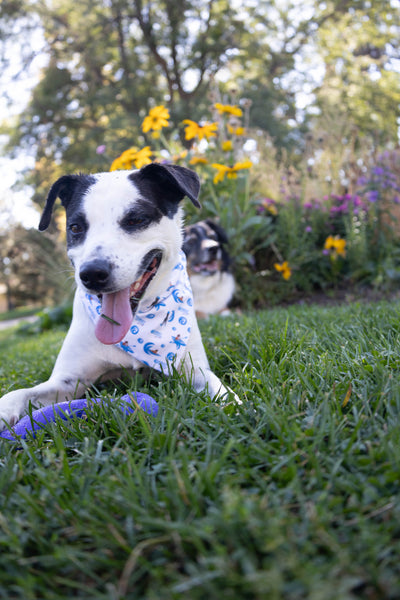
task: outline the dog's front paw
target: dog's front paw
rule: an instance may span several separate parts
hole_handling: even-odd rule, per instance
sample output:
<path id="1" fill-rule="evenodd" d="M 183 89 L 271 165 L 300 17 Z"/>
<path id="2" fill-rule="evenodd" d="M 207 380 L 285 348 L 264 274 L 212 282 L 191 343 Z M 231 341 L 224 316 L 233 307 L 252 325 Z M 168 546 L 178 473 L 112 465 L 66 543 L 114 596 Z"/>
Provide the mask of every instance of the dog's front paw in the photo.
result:
<path id="1" fill-rule="evenodd" d="M 29 395 L 28 390 L 21 389 L 10 392 L 0 399 L 0 432 L 8 427 L 16 424 L 20 418 L 25 412 L 29 401 Z"/>
<path id="2" fill-rule="evenodd" d="M 214 398 L 221 406 L 228 406 L 232 405 L 235 406 L 243 404 L 242 400 L 238 396 L 235 392 L 228 387 L 222 386 L 224 387 L 220 388 Z"/>
<path id="3" fill-rule="evenodd" d="M 208 393 L 212 399 L 218 402 L 222 406 L 233 404 L 234 405 L 239 405 L 243 403 L 238 396 L 230 388 L 225 386 L 215 374 L 209 369 L 202 371 L 195 371 L 192 383 L 197 391 L 202 391 L 203 389 L 207 389 Z"/>

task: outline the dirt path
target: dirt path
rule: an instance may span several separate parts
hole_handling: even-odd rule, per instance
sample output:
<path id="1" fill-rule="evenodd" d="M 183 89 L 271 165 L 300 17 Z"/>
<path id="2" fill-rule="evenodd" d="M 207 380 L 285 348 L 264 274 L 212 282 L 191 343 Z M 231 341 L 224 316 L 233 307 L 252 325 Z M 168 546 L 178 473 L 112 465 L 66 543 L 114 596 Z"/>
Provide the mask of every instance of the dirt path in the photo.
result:
<path id="1" fill-rule="evenodd" d="M 0 330 L 2 330 L 14 327 L 21 323 L 26 322 L 34 322 L 34 321 L 39 318 L 35 315 L 31 315 L 33 316 L 26 317 L 22 317 L 9 320 L 1 321 L 0 322 Z"/>

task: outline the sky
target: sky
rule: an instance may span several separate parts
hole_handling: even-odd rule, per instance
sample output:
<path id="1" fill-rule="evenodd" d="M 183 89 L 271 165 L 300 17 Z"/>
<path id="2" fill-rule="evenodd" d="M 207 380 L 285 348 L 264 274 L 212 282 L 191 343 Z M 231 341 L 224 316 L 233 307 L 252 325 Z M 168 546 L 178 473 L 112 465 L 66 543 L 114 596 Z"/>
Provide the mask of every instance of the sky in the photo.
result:
<path id="1" fill-rule="evenodd" d="M 39 212 L 33 207 L 29 197 L 29 188 L 19 191 L 14 191 L 12 188 L 16 180 L 19 169 L 21 164 L 21 160 L 14 160 L 6 158 L 0 158 L 0 229 L 6 226 L 9 221 L 16 221 L 22 223 L 26 228 L 37 227 L 39 222 Z M 29 166 L 29 159 L 26 159 L 26 166 Z"/>
<path id="2" fill-rule="evenodd" d="M 33 157 L 19 155 L 19 159 L 13 159 L 4 154 L 2 150 L 7 140 L 6 136 L 0 136 L 0 229 L 10 222 L 15 221 L 22 223 L 25 227 L 37 227 L 39 222 L 39 214 L 30 201 L 30 191 L 28 187 L 21 191 L 12 190 L 20 171 L 33 166 Z M 37 58 L 33 61 L 29 70 L 23 70 L 24 76 L 14 80 L 12 76 L 22 70 L 18 60 L 21 52 L 11 44 L 6 51 L 9 58 L 14 56 L 16 60 L 10 60 L 10 68 L 5 70 L 1 73 L 0 86 L 0 119 L 7 119 L 20 114 L 29 101 L 31 91 L 38 79 L 40 70 L 44 65 L 47 58 L 39 52 L 44 43 L 40 31 L 32 36 L 30 43 L 37 54 Z M 5 92 L 12 99 L 11 105 L 6 101 Z"/>

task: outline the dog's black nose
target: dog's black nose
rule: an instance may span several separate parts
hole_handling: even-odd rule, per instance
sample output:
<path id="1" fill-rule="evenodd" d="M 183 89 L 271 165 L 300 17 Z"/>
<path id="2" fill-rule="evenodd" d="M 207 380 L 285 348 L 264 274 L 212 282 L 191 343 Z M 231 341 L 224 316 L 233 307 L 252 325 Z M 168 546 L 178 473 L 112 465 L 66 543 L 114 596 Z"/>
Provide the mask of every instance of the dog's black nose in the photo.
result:
<path id="1" fill-rule="evenodd" d="M 219 248 L 218 246 L 213 246 L 209 248 L 208 247 L 208 252 L 210 257 L 214 259 L 215 258 L 216 258 L 218 254 Z"/>
<path id="2" fill-rule="evenodd" d="M 111 265 L 105 260 L 96 259 L 82 265 L 79 274 L 80 279 L 87 289 L 95 291 L 100 291 L 107 287 L 111 278 Z"/>

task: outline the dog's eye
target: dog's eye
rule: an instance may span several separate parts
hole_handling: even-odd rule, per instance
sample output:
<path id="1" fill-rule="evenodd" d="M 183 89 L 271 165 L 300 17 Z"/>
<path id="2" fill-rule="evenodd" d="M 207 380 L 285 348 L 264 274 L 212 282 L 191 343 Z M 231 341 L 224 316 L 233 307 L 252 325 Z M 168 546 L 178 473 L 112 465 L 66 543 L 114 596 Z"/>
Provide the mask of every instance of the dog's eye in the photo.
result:
<path id="1" fill-rule="evenodd" d="M 76 223 L 72 223 L 69 227 L 69 230 L 75 235 L 83 233 L 83 228 L 80 224 Z"/>
<path id="2" fill-rule="evenodd" d="M 128 227 L 134 227 L 142 225 L 144 223 L 144 219 L 138 218 L 133 218 L 133 217 L 124 220 L 124 225 Z"/>
<path id="3" fill-rule="evenodd" d="M 134 215 L 127 215 L 121 222 L 121 227 L 127 231 L 131 231 L 145 227 L 149 223 L 149 219 L 144 216 Z"/>

